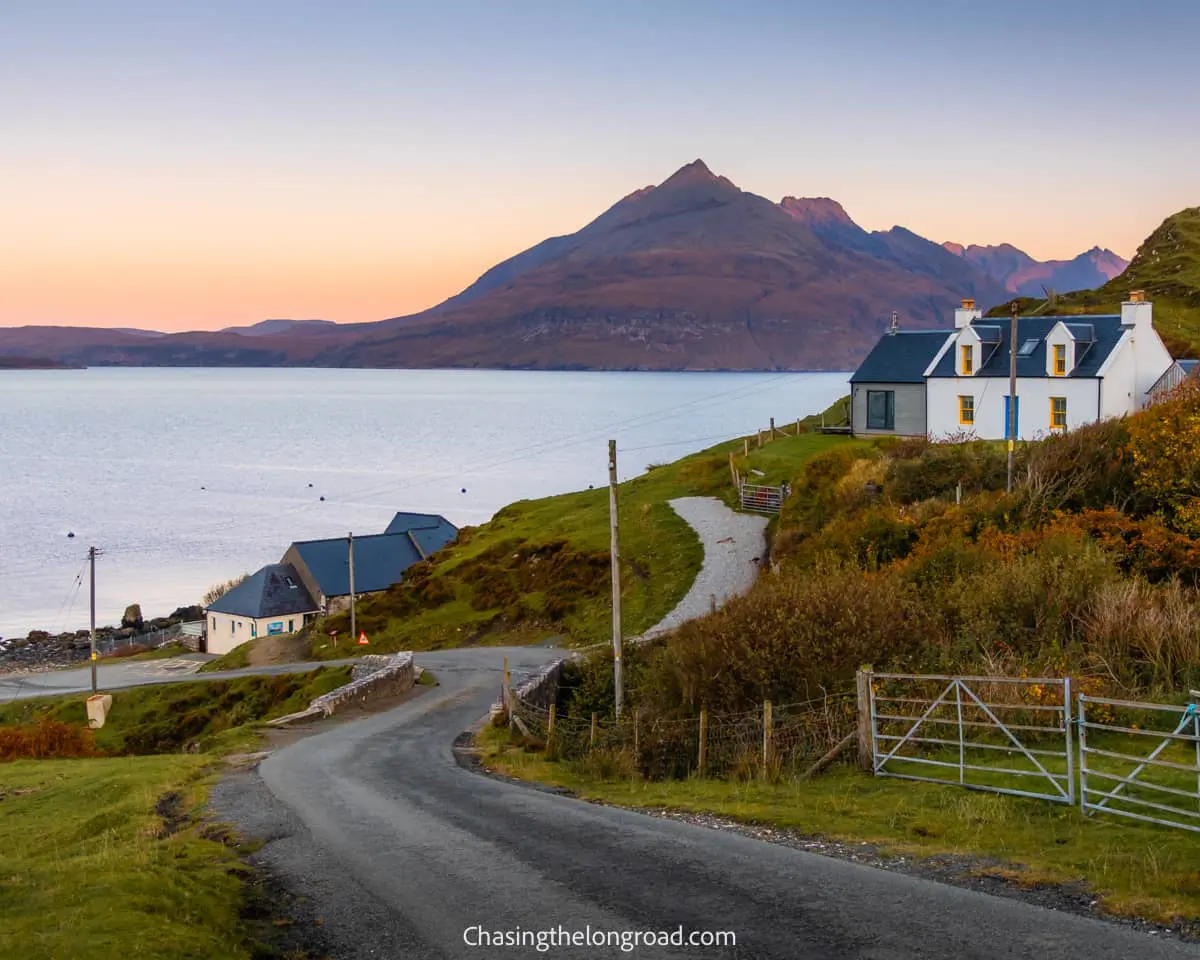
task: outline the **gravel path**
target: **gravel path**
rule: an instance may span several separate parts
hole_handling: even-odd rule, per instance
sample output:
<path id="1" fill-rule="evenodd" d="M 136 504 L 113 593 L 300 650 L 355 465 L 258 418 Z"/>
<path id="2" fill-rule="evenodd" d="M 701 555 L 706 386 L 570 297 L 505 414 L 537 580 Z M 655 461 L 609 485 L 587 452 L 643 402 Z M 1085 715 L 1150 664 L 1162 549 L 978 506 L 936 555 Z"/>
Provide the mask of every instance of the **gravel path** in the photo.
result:
<path id="1" fill-rule="evenodd" d="M 766 517 L 735 512 L 718 499 L 704 497 L 686 497 L 670 501 L 670 507 L 696 531 L 704 547 L 703 565 L 688 593 L 666 617 L 644 634 L 642 638 L 649 638 L 674 629 L 688 621 L 702 616 L 711 611 L 714 597 L 718 608 L 730 598 L 747 592 L 754 583 L 766 553 L 765 531 L 768 521 Z"/>

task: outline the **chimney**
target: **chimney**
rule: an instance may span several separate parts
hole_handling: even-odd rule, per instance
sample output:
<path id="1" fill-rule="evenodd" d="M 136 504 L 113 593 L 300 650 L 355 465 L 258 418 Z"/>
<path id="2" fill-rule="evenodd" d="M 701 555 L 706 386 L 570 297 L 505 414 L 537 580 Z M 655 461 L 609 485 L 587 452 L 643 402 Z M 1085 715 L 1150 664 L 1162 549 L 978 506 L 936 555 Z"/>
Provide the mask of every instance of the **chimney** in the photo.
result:
<path id="1" fill-rule="evenodd" d="M 974 298 L 964 298 L 962 301 L 962 306 L 955 311 L 955 325 L 956 329 L 961 329 L 970 325 L 973 321 L 981 318 L 982 314 L 981 310 L 976 309 Z"/>
<path id="2" fill-rule="evenodd" d="M 1152 303 L 1146 300 L 1144 290 L 1135 290 L 1130 292 L 1128 300 L 1121 305 L 1121 317 L 1122 327 L 1133 329 L 1136 337 L 1137 333 L 1152 330 Z"/>

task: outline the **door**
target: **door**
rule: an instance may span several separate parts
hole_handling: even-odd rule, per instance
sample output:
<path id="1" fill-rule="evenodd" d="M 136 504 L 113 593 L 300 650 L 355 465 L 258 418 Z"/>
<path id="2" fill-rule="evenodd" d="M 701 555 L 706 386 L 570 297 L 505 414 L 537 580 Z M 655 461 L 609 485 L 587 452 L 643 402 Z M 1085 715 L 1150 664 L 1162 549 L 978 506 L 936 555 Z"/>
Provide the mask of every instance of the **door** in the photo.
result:
<path id="1" fill-rule="evenodd" d="M 1004 407 L 1004 435 L 1005 439 L 1014 439 L 1019 438 L 1020 431 L 1019 427 L 1020 405 L 1020 396 L 1015 398 L 1016 404 L 1015 408 L 1017 424 L 1017 428 L 1015 437 L 1012 430 L 1012 412 L 1011 405 L 1013 398 L 1006 395 Z"/>

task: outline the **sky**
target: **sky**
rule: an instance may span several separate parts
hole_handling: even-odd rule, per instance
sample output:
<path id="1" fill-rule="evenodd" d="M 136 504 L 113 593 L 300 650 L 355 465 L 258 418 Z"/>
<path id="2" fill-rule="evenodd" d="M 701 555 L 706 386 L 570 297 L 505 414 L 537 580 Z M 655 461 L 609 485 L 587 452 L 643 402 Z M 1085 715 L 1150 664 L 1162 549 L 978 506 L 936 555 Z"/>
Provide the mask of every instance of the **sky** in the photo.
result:
<path id="1" fill-rule="evenodd" d="M 279 317 L 369 321 L 419 311 L 462 289 L 493 264 L 551 235 L 573 232 L 631 190 L 657 182 L 696 157 L 743 188 L 767 197 L 832 196 L 867 230 L 903 225 L 935 241 L 1015 244 L 1038 258 L 1067 258 L 1098 244 L 1128 257 L 1165 215 L 1200 203 L 1200 59 L 1194 56 L 1200 9 L 1195 0 L 1012 0 L 988 4 L 964 0 L 739 0 L 380 0 L 232 0 L 185 3 L 0 0 L 0 326 L 35 324 L 210 329 Z"/>

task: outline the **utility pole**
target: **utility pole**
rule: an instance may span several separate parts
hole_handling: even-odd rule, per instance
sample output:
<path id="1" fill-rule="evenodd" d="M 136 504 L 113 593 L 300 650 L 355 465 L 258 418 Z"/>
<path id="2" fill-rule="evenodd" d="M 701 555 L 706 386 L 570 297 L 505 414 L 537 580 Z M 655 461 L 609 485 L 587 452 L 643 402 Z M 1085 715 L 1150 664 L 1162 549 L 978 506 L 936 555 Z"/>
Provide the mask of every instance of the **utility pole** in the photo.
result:
<path id="1" fill-rule="evenodd" d="M 351 531 L 348 535 L 348 560 L 349 568 L 350 612 L 350 627 L 351 643 L 357 642 L 357 636 L 355 614 L 355 592 L 353 546 L 353 535 Z"/>
<path id="2" fill-rule="evenodd" d="M 95 597 L 95 563 L 97 552 L 95 546 L 90 546 L 88 553 L 90 568 L 90 657 L 91 689 L 94 696 L 97 692 L 97 657 L 96 634 Z"/>
<path id="3" fill-rule="evenodd" d="M 1007 460 L 1007 475 L 1006 492 L 1012 494 L 1014 473 L 1015 440 L 1017 436 L 1018 413 L 1016 388 L 1017 378 L 1018 306 L 1015 300 L 1011 306 L 1010 343 L 1008 433 Z"/>
<path id="4" fill-rule="evenodd" d="M 623 694 L 622 643 L 620 569 L 620 551 L 617 488 L 617 453 L 615 440 L 609 440 L 609 477 L 611 534 L 612 624 L 612 638 L 614 658 L 615 716 L 619 720 L 621 715 Z"/>

